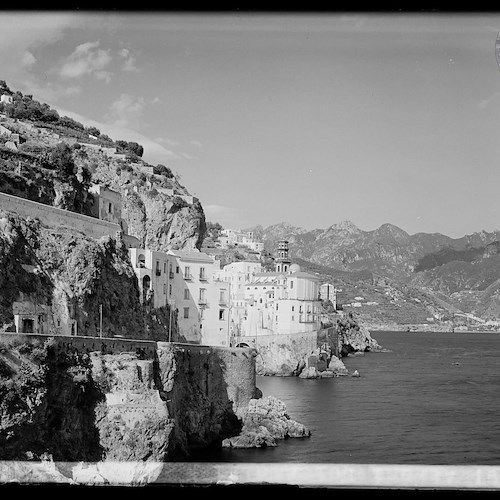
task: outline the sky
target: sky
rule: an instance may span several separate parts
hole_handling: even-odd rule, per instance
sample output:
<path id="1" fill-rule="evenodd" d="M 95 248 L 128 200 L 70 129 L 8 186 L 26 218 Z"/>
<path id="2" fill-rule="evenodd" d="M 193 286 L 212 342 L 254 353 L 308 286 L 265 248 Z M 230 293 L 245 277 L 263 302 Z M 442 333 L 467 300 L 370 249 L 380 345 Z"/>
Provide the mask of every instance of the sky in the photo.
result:
<path id="1" fill-rule="evenodd" d="M 94 125 L 112 138 L 139 142 L 145 149 L 143 158 L 150 163 L 167 165 L 180 176 L 181 183 L 201 201 L 207 220 L 235 229 L 285 222 L 311 230 L 350 220 L 362 230 L 372 230 L 387 222 L 398 226 L 411 234 L 440 232 L 452 237 L 500 229 L 500 69 L 494 47 L 500 28 L 500 15 L 493 13 L 418 14 L 364 13 L 223 13 L 28 11 L 0 11 L 0 77 L 13 89 L 28 94 L 87 125 Z"/>

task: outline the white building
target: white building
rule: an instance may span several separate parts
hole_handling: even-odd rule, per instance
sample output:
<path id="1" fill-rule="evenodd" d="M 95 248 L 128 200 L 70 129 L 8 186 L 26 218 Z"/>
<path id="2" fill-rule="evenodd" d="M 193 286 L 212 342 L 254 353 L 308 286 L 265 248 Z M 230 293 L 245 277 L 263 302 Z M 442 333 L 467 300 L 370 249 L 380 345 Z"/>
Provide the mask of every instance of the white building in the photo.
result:
<path id="1" fill-rule="evenodd" d="M 237 342 L 243 342 L 245 337 L 255 337 L 259 335 L 273 335 L 303 333 L 315 331 L 321 328 L 321 319 L 319 293 L 319 278 L 311 274 L 302 272 L 299 266 L 291 263 L 288 257 L 288 243 L 285 239 L 278 243 L 278 255 L 276 259 L 276 270 L 272 272 L 261 272 L 256 270 L 238 291 L 234 298 L 232 316 L 234 320 L 234 330 L 237 334 Z"/>
<path id="2" fill-rule="evenodd" d="M 328 300 L 332 303 L 335 309 L 336 309 L 337 299 L 337 290 L 334 286 L 334 285 L 327 283 L 325 283 L 320 286 L 320 298 L 325 301 Z"/>
<path id="3" fill-rule="evenodd" d="M 132 266 L 137 277 L 140 291 L 140 300 L 142 304 L 150 303 L 152 307 L 157 308 L 166 306 L 168 301 L 168 293 L 170 282 L 168 271 L 170 267 L 170 261 L 167 253 L 138 248 L 129 248 L 129 255 Z"/>
<path id="4" fill-rule="evenodd" d="M 6 104 L 12 104 L 13 100 L 12 96 L 8 94 L 2 94 L 0 98 L 0 102 Z"/>
<path id="5" fill-rule="evenodd" d="M 260 241 L 255 238 L 253 232 L 244 232 L 239 230 L 227 229 L 223 229 L 221 235 L 219 239 L 222 248 L 226 248 L 231 245 L 238 246 L 245 246 L 254 251 L 258 253 L 262 252 L 264 248 L 264 244 Z"/>
<path id="6" fill-rule="evenodd" d="M 91 211 L 92 215 L 100 219 L 119 224 L 121 223 L 121 195 L 117 192 L 98 184 L 94 184 L 89 188 L 89 192 L 92 193 L 94 200 Z"/>
<path id="7" fill-rule="evenodd" d="M 187 341 L 207 345 L 229 345 L 230 323 L 229 313 L 230 307 L 230 284 L 219 280 L 217 274 L 220 269 L 219 262 L 202 252 L 171 250 L 167 253 L 171 258 L 169 272 L 172 277 L 168 292 L 168 301 L 174 303 L 179 312 L 178 317 L 178 325 L 181 333 Z"/>

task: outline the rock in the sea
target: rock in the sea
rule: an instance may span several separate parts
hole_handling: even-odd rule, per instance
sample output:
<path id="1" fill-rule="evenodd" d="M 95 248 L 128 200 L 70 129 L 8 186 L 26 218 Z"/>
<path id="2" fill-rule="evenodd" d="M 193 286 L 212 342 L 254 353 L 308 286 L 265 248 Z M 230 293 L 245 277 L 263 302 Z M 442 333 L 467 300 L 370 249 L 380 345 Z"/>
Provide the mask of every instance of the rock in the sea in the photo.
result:
<path id="1" fill-rule="evenodd" d="M 278 446 L 276 440 L 271 434 L 267 428 L 263 426 L 259 426 L 255 429 L 243 427 L 241 434 L 231 438 L 227 438 L 222 441 L 222 447 L 239 448 L 272 447 Z"/>
<path id="2" fill-rule="evenodd" d="M 351 375 L 353 377 L 360 377 L 360 375 L 358 371 L 359 370 L 355 370 Z"/>
<path id="3" fill-rule="evenodd" d="M 271 396 L 268 396 L 263 398 L 250 400 L 246 413 L 242 417 L 243 425 L 241 433 L 237 436 L 223 440 L 222 445 L 224 447 L 244 448 L 270 446 L 276 446 L 276 440 L 297 437 L 306 437 L 310 436 L 310 430 L 302 424 L 290 419 L 287 413 L 286 406 L 283 402 Z"/>
<path id="4" fill-rule="evenodd" d="M 315 379 L 320 377 L 320 375 L 318 371 L 315 367 L 311 366 L 306 368 L 300 373 L 299 377 L 305 379 Z"/>
<path id="5" fill-rule="evenodd" d="M 344 376 L 348 375 L 348 371 L 343 362 L 337 357 L 333 355 L 332 355 L 328 368 L 329 371 L 332 371 L 335 376 Z"/>
<path id="6" fill-rule="evenodd" d="M 321 378 L 330 378 L 335 376 L 336 375 L 332 372 L 334 371 L 326 370 L 320 373 L 320 375 Z"/>

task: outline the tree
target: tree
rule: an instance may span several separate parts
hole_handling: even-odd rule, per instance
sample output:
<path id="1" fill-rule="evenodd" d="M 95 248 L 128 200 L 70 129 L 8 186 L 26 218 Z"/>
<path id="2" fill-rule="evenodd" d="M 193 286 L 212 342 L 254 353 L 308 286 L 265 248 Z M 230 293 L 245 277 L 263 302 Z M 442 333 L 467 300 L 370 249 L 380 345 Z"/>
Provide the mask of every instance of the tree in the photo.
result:
<path id="1" fill-rule="evenodd" d="M 62 179 L 67 181 L 75 177 L 76 170 L 72 155 L 72 149 L 67 143 L 62 142 L 55 145 L 57 146 L 52 147 L 48 155 L 48 162 L 55 168 Z"/>
<path id="2" fill-rule="evenodd" d="M 168 178 L 172 178 L 173 174 L 170 168 L 162 164 L 158 164 L 158 165 L 153 167 L 153 173 L 157 175 L 162 175 Z"/>
<path id="3" fill-rule="evenodd" d="M 99 129 L 93 126 L 90 126 L 86 128 L 85 131 L 91 135 L 98 137 L 101 133 Z"/>

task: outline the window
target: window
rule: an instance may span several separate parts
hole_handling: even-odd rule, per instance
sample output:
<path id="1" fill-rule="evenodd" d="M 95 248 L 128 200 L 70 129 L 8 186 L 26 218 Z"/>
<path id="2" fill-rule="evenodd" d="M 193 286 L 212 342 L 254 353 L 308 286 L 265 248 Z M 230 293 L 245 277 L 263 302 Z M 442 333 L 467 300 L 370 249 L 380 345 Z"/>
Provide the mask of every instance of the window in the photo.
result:
<path id="1" fill-rule="evenodd" d="M 165 261 L 164 264 L 164 273 L 166 274 L 167 265 Z"/>
<path id="2" fill-rule="evenodd" d="M 200 288 L 199 293 L 199 303 L 201 304 L 205 304 L 206 302 L 206 289 L 202 288 Z"/>
<path id="3" fill-rule="evenodd" d="M 108 213 L 112 213 L 112 203 L 108 203 Z"/>
<path id="4" fill-rule="evenodd" d="M 156 264 L 156 276 L 160 276 L 161 274 L 160 260 L 159 262 L 157 259 Z"/>
<path id="5" fill-rule="evenodd" d="M 220 293 L 220 297 L 219 299 L 220 303 L 224 303 L 226 302 L 225 297 L 225 290 L 221 290 Z"/>
<path id="6" fill-rule="evenodd" d="M 176 272 L 178 275 L 180 268 L 179 266 L 176 266 Z"/>
<path id="7" fill-rule="evenodd" d="M 206 280 L 205 269 L 205 267 L 200 267 L 199 278 L 201 280 Z"/>
<path id="8" fill-rule="evenodd" d="M 184 289 L 184 299 L 187 300 L 191 297 L 190 296 L 189 289 Z"/>
<path id="9" fill-rule="evenodd" d="M 163 284 L 163 294 L 166 294 L 166 284 Z"/>
<path id="10" fill-rule="evenodd" d="M 290 288 L 293 289 L 294 281 L 292 281 L 294 280 L 290 281 Z"/>
<path id="11" fill-rule="evenodd" d="M 189 266 L 185 266 L 185 268 L 184 275 L 185 279 L 190 279 L 191 277 L 190 272 L 190 268 Z"/>
<path id="12" fill-rule="evenodd" d="M 294 310 L 294 306 L 291 306 L 292 313 Z"/>
<path id="13" fill-rule="evenodd" d="M 189 317 L 189 307 L 185 307 L 184 310 L 184 319 L 188 319 Z"/>
<path id="14" fill-rule="evenodd" d="M 224 320 L 225 318 L 225 311 L 224 309 L 220 309 L 219 312 L 219 320 Z"/>
<path id="15" fill-rule="evenodd" d="M 169 284 L 169 296 L 173 295 L 172 294 L 172 286 L 173 285 Z"/>
<path id="16" fill-rule="evenodd" d="M 278 310 L 278 304 L 276 304 L 276 310 Z"/>
<path id="17" fill-rule="evenodd" d="M 292 315 L 291 318 L 292 321 L 294 321 L 294 315 Z"/>

